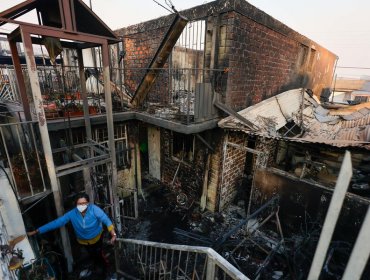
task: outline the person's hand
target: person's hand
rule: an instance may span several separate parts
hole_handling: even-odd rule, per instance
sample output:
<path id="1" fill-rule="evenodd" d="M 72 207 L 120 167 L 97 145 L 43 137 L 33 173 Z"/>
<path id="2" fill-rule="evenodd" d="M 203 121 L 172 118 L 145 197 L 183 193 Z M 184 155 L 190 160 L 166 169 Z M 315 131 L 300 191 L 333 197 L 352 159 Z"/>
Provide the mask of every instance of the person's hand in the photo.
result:
<path id="1" fill-rule="evenodd" d="M 38 232 L 37 228 L 36 230 L 28 232 L 27 233 L 28 236 L 30 237 L 37 234 Z"/>
<path id="2" fill-rule="evenodd" d="M 117 236 L 114 232 L 114 234 L 112 234 L 110 241 L 111 244 L 113 245 L 115 242 L 117 238 Z"/>

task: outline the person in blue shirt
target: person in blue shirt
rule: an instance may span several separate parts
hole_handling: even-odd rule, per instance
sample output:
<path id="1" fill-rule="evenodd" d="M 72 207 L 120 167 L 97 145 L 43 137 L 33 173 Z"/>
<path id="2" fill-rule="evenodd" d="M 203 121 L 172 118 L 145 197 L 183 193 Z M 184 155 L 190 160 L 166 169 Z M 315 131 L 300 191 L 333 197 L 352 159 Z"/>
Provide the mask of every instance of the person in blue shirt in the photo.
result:
<path id="1" fill-rule="evenodd" d="M 76 207 L 66 213 L 62 216 L 44 225 L 33 231 L 26 233 L 30 236 L 37 234 L 42 234 L 54 230 L 63 226 L 70 222 L 72 225 L 79 244 L 86 249 L 89 255 L 96 265 L 103 265 L 103 268 L 106 268 L 106 261 L 104 258 L 102 251 L 102 240 L 103 224 L 106 226 L 111 236 L 110 242 L 113 244 L 116 239 L 116 235 L 112 221 L 109 218 L 102 209 L 90 202 L 89 197 L 86 193 L 79 193 L 76 198 Z"/>

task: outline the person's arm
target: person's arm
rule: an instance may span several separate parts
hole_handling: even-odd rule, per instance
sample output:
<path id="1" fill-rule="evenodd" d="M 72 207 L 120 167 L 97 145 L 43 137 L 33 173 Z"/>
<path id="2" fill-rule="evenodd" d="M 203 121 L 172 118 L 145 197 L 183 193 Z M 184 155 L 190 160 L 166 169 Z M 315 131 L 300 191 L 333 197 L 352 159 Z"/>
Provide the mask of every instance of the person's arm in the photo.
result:
<path id="1" fill-rule="evenodd" d="M 102 209 L 95 205 L 93 205 L 94 209 L 94 213 L 97 218 L 98 219 L 106 226 L 111 236 L 111 238 L 110 242 L 113 244 L 115 241 L 117 237 L 114 227 L 112 222 L 106 214 Z"/>
<path id="2" fill-rule="evenodd" d="M 39 233 L 40 234 L 42 234 L 53 230 L 61 227 L 68 223 L 70 219 L 68 214 L 70 213 L 68 212 L 62 216 L 48 223 L 33 231 L 27 233 L 28 236 L 32 236 Z"/>

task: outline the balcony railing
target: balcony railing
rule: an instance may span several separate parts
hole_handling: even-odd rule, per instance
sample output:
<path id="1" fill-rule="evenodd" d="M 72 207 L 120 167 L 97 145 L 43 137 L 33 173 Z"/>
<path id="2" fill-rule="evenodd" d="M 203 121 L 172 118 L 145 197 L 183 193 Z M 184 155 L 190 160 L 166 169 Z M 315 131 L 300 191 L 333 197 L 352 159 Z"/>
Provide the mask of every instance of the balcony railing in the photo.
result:
<path id="1" fill-rule="evenodd" d="M 36 122 L 24 122 L 18 123 L 0 124 L 0 164 L 5 168 L 9 170 L 9 178 L 14 189 L 18 199 L 26 199 L 47 192 L 48 176 L 45 161 L 42 155 L 38 130 L 38 126 Z"/>
<path id="2" fill-rule="evenodd" d="M 125 85 L 128 91 L 134 93 L 138 87 L 142 79 L 148 71 L 156 71 L 156 78 L 147 96 L 143 106 L 148 113 L 160 118 L 163 118 L 188 124 L 214 118 L 217 115 L 212 103 L 215 92 L 222 94 L 226 93 L 227 85 L 228 71 L 215 69 L 194 69 L 190 68 L 178 69 L 173 68 L 161 69 L 145 69 L 141 68 L 133 69 L 124 69 Z"/>
<path id="3" fill-rule="evenodd" d="M 127 239 L 118 239 L 118 246 L 116 246 L 116 266 L 118 274 L 128 279 L 200 279 L 211 280 L 220 279 L 238 279 L 245 280 L 249 279 L 211 248 L 182 245 L 169 244 L 146 241 Z"/>
<path id="4" fill-rule="evenodd" d="M 111 68 L 111 88 L 114 113 L 129 110 L 129 103 L 145 74 L 149 71 L 156 71 L 156 78 L 148 93 L 144 103 L 140 109 L 153 116 L 187 124 L 215 118 L 217 114 L 212 103 L 215 93 L 220 94 L 226 93 L 228 76 L 231 74 L 227 71 L 216 69 L 193 69 L 189 68 L 183 69 L 167 68 L 159 69 L 133 68 Z M 79 70 L 77 66 L 57 66 L 37 66 L 40 87 L 44 100 L 44 110 L 48 119 L 83 116 L 83 103 L 81 95 L 81 88 Z M 102 72 L 100 68 L 85 68 L 85 81 L 90 115 L 105 113 L 104 83 L 102 77 Z M 0 66 L 0 75 L 1 73 L 0 88 L 3 92 L 0 96 L 0 100 L 20 101 L 20 96 L 17 86 L 13 68 L 8 66 Z M 28 98 L 32 100 L 31 88 L 27 69 L 23 68 Z"/>

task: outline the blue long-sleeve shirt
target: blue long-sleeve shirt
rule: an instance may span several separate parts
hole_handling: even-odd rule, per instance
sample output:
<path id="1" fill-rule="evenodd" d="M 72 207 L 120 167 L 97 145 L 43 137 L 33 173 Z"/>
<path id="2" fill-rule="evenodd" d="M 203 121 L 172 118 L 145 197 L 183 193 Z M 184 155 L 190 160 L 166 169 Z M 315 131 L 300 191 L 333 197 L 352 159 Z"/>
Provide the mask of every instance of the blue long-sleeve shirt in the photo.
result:
<path id="1" fill-rule="evenodd" d="M 102 224 L 106 225 L 109 231 L 113 228 L 112 222 L 102 209 L 95 205 L 89 203 L 86 211 L 84 216 L 80 213 L 76 207 L 66 213 L 62 216 L 38 228 L 39 233 L 42 234 L 47 232 L 58 228 L 63 226 L 69 222 L 71 222 L 73 226 L 77 239 L 82 240 L 89 240 L 94 239 L 101 234 L 103 229 Z"/>

